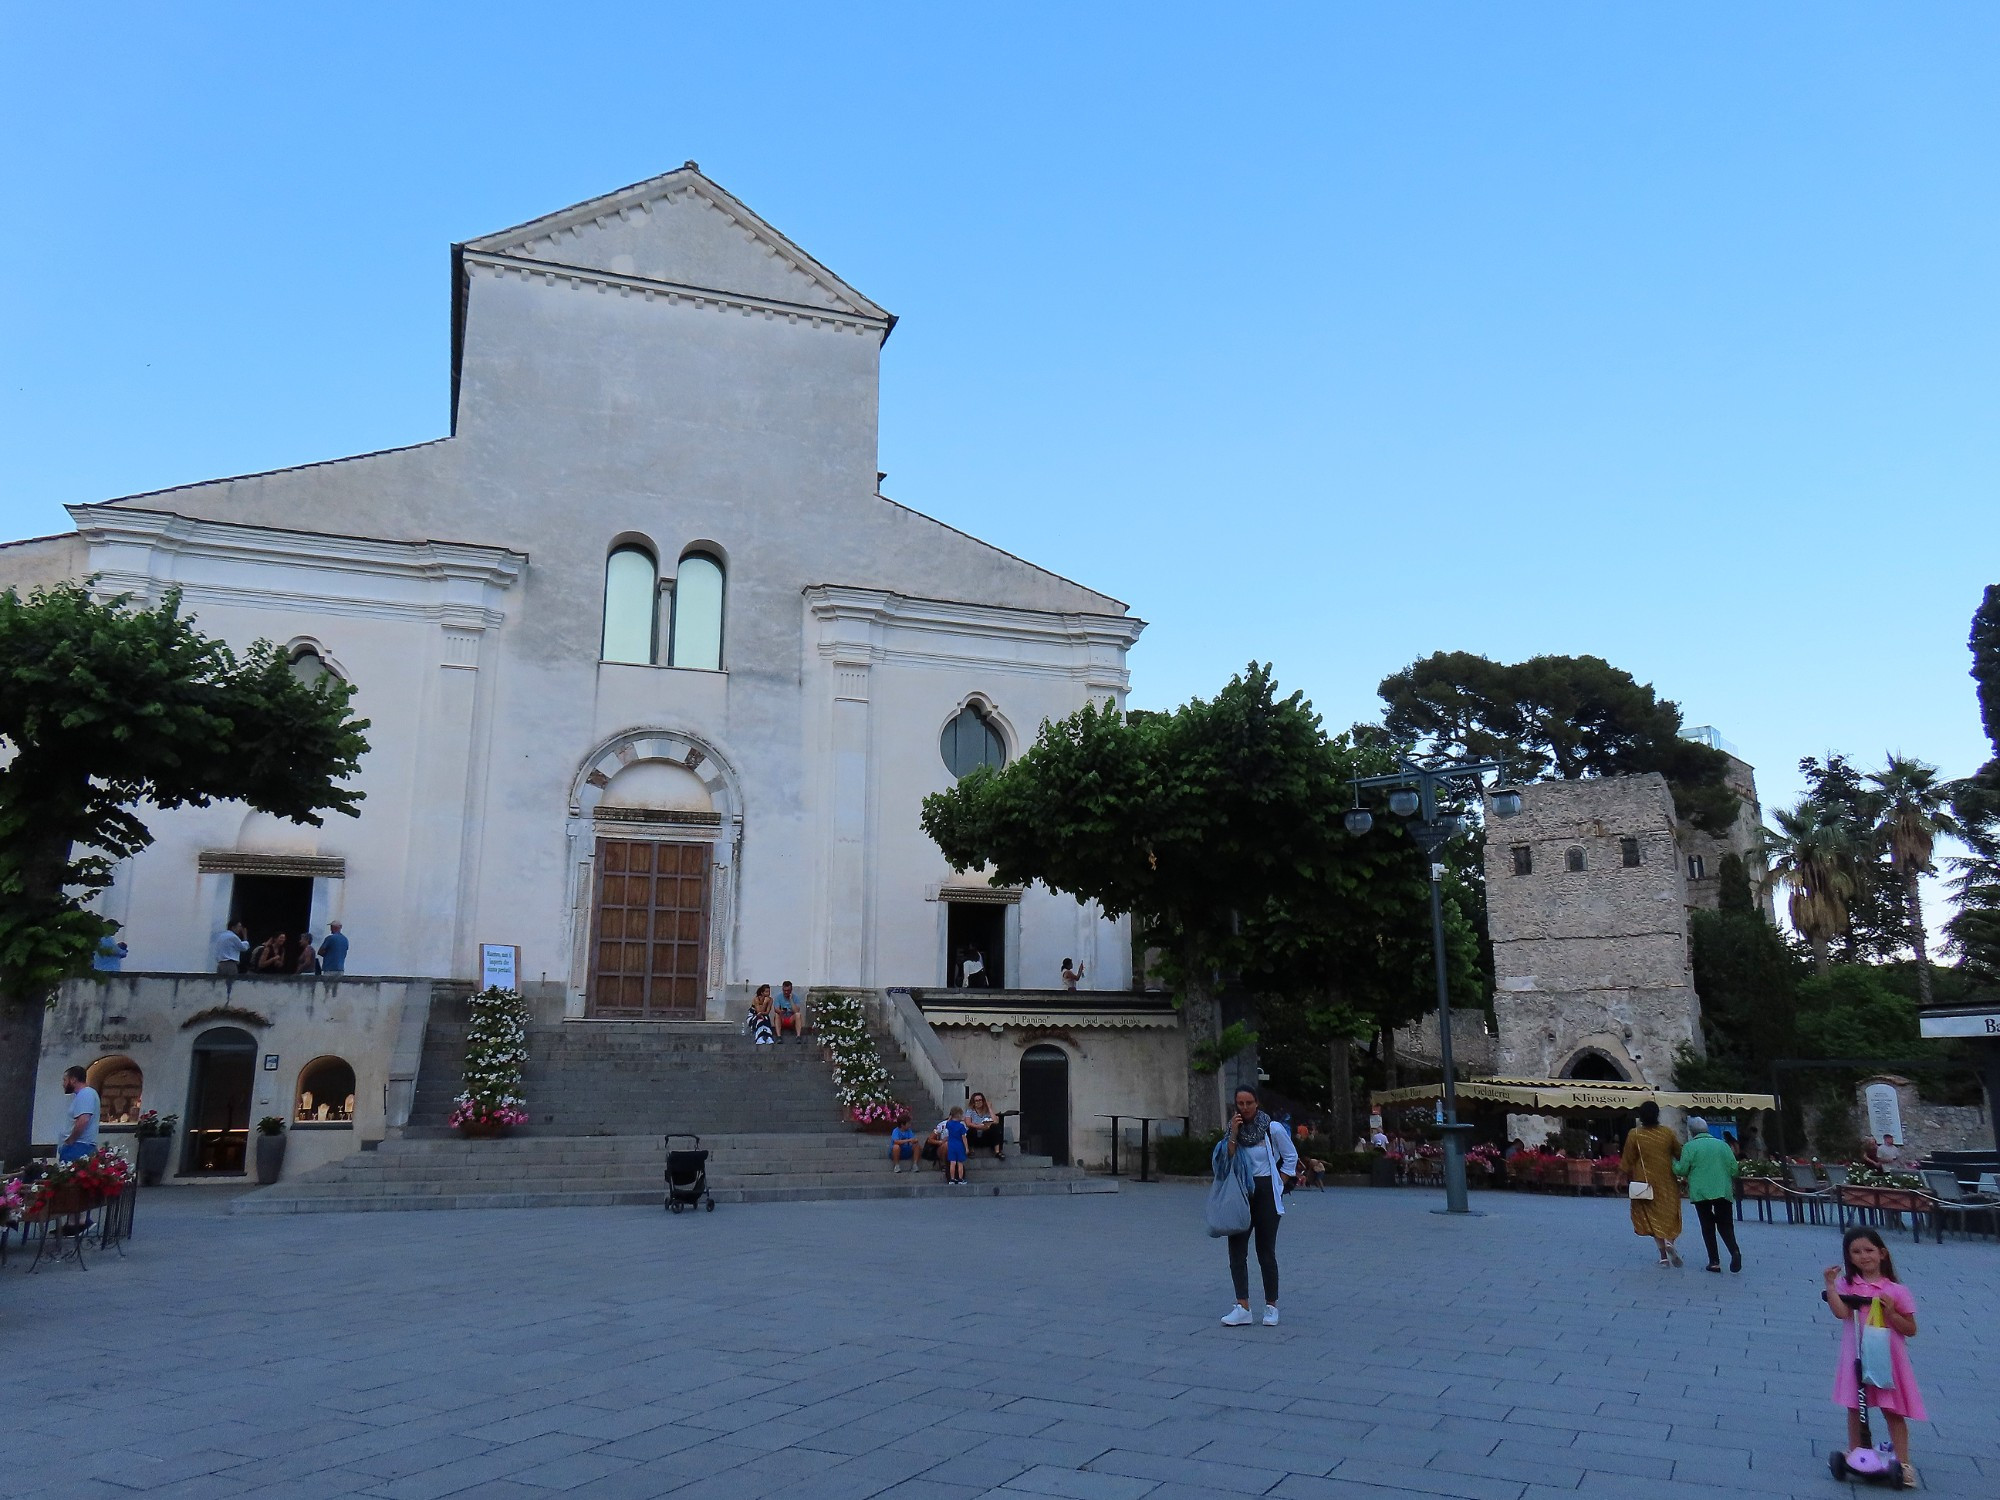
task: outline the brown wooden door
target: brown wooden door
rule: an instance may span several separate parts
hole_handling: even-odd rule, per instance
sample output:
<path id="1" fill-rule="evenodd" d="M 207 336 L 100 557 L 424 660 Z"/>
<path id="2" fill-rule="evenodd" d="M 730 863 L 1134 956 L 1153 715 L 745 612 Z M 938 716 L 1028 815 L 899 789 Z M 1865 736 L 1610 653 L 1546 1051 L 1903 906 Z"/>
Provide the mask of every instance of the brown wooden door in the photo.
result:
<path id="1" fill-rule="evenodd" d="M 693 1019 L 703 1014 L 706 994 L 707 915 L 710 880 L 710 847 L 704 844 L 598 838 L 597 842 L 593 956 L 589 1012 L 596 1017 Z"/>

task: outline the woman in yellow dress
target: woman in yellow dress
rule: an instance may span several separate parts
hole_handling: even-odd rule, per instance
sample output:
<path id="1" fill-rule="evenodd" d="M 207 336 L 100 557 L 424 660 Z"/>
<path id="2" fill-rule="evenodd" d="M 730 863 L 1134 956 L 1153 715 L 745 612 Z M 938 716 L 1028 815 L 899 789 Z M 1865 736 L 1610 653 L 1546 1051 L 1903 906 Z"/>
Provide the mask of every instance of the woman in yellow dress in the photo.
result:
<path id="1" fill-rule="evenodd" d="M 1659 1106 L 1648 1099 L 1638 1107 L 1640 1125 L 1627 1135 L 1622 1154 L 1622 1170 L 1630 1183 L 1644 1183 L 1651 1188 L 1651 1197 L 1633 1197 L 1629 1204 L 1634 1232 L 1657 1242 L 1660 1267 L 1683 1265 L 1675 1244 L 1682 1227 L 1681 1194 L 1673 1169 L 1680 1143 L 1675 1132 L 1659 1125 Z"/>

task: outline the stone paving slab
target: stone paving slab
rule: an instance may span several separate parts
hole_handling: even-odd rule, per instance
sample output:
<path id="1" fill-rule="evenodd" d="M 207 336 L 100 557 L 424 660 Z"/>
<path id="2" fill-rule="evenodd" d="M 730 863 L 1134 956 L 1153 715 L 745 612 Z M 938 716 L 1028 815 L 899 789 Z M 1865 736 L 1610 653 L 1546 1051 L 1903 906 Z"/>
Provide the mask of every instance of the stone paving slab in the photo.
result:
<path id="1" fill-rule="evenodd" d="M 759 1205 L 676 1219 L 649 1207 L 392 1215 L 232 1216 L 214 1189 L 150 1191 L 128 1256 L 0 1278 L 0 1411 L 7 1415 L 0 1495 L 412 1500 L 702 1500 L 1005 1500 L 1033 1495 L 1118 1500 L 1265 1495 L 1310 1500 L 1767 1500 L 1847 1499 L 1824 1469 L 1842 1421 L 1828 1399 L 1837 1333 L 1815 1300 L 1819 1268 L 1838 1254 L 1834 1230 L 1747 1223 L 1745 1275 L 1657 1271 L 1617 1200 L 1483 1196 L 1484 1218 L 1444 1220 L 1417 1191 L 1337 1190 L 1294 1198 L 1279 1240 L 1286 1289 L 1282 1327 L 1224 1330 L 1225 1250 L 1201 1231 L 1199 1187 L 1131 1184 L 1116 1196 Z M 1905 1235 L 1892 1245 L 1923 1322 L 1912 1352 L 1934 1418 L 1913 1433 L 1926 1491 L 1969 1500 L 2000 1496 L 2000 1385 L 1991 1379 L 2000 1247 L 1978 1242 L 1912 1245 Z"/>

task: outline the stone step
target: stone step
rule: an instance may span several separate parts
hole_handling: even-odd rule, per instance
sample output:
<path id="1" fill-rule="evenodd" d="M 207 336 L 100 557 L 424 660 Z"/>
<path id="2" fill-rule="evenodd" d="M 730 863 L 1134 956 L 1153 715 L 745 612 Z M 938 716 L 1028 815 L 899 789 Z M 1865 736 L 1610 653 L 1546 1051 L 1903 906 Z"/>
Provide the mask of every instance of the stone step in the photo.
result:
<path id="1" fill-rule="evenodd" d="M 319 1198 L 288 1195 L 282 1185 L 235 1198 L 230 1211 L 254 1214 L 645 1206 L 659 1213 L 663 1203 L 663 1189 L 553 1192 L 478 1192 L 451 1194 L 410 1194 L 363 1199 Z M 1118 1191 L 1118 1180 L 1105 1177 L 1078 1177 L 1073 1179 L 979 1184 L 975 1182 L 956 1188 L 940 1183 L 915 1183 L 904 1179 L 867 1186 L 790 1188 L 714 1188 L 711 1194 L 718 1205 L 813 1201 L 869 1201 L 922 1198 L 966 1198 L 1098 1194 Z"/>

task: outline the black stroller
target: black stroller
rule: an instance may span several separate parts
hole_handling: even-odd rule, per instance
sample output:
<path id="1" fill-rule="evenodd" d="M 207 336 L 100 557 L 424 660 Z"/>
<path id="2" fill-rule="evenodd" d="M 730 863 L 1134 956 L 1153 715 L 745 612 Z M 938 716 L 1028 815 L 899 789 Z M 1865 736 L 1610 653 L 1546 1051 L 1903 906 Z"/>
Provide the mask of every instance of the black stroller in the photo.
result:
<path id="1" fill-rule="evenodd" d="M 665 1176 L 667 1191 L 663 1207 L 677 1214 L 700 1203 L 711 1213 L 715 1207 L 715 1201 L 707 1186 L 706 1167 L 709 1153 L 699 1149 L 700 1136 L 686 1133 L 669 1133 L 664 1142 L 668 1149 Z M 697 1149 L 674 1150 L 671 1143 L 677 1138 L 691 1140 Z"/>

